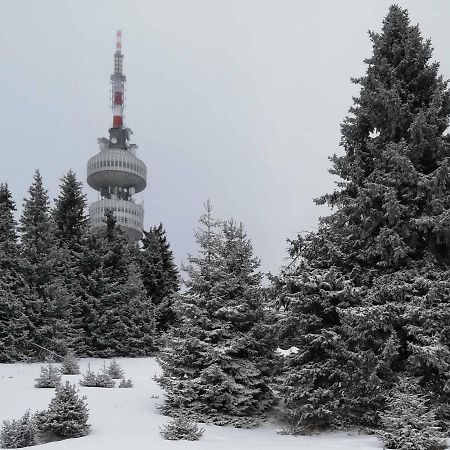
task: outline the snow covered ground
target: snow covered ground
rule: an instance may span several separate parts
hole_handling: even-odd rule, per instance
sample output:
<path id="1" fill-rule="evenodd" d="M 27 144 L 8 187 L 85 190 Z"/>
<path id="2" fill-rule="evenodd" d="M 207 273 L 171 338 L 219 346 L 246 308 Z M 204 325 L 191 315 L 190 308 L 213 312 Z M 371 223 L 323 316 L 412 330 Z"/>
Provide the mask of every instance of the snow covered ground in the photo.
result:
<path id="1" fill-rule="evenodd" d="M 153 450 L 157 449 L 236 450 L 270 449 L 285 450 L 353 450 L 382 449 L 381 443 L 374 437 L 362 435 L 349 435 L 345 433 L 339 433 L 308 437 L 301 436 L 297 437 L 278 435 L 276 425 L 265 425 L 256 429 L 248 430 L 203 425 L 205 432 L 202 438 L 197 442 L 177 441 L 165 441 L 159 433 L 159 428 L 170 419 L 161 415 L 155 406 L 163 400 L 163 393 L 152 377 L 161 370 L 154 358 L 131 359 L 119 359 L 118 361 L 124 370 L 126 378 L 132 378 L 135 387 L 130 389 L 79 388 L 80 394 L 86 395 L 90 413 L 91 433 L 86 437 L 44 444 L 35 448 L 62 450 Z M 34 411 L 45 409 L 54 393 L 54 389 L 39 389 L 34 387 L 34 380 L 39 374 L 41 364 L 0 364 L 0 421 L 7 419 L 15 419 L 21 417 L 27 409 Z M 81 372 L 85 371 L 89 362 L 94 372 L 103 367 L 103 360 L 95 359 L 83 359 L 80 364 Z M 80 376 L 63 376 L 63 380 L 67 379 L 77 384 Z"/>

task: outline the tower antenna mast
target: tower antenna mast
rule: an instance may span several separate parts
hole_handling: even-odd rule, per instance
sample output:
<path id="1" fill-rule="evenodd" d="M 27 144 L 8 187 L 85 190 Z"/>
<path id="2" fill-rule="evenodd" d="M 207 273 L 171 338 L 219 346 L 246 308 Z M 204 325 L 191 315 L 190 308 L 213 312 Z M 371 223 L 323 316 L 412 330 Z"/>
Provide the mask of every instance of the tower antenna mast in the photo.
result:
<path id="1" fill-rule="evenodd" d="M 125 85 L 126 79 L 125 75 L 123 73 L 123 65 L 122 42 L 121 43 L 122 35 L 121 29 L 116 31 L 116 49 L 114 55 L 114 71 L 111 76 L 111 91 L 113 118 L 113 128 L 123 128 L 124 104 Z"/>

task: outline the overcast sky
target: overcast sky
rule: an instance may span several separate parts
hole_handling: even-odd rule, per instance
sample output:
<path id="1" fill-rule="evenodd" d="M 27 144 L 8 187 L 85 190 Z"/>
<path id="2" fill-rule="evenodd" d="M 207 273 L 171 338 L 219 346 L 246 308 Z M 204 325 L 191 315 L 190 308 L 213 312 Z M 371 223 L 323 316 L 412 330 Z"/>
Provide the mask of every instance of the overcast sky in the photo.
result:
<path id="1" fill-rule="evenodd" d="M 124 70 L 127 77 L 126 123 L 134 132 L 133 141 L 139 145 L 138 155 L 148 166 L 148 189 L 138 196 L 144 200 L 146 228 L 162 221 L 179 263 L 196 250 L 192 231 L 207 199 L 211 199 L 217 218 L 233 218 L 244 223 L 265 271 L 277 272 L 286 257 L 286 238 L 293 238 L 299 231 L 315 229 L 318 217 L 328 211 L 313 204 L 312 199 L 334 188 L 327 157 L 339 151 L 340 125 L 358 90 L 349 80 L 364 73 L 363 59 L 372 54 L 367 30 L 378 30 L 391 2 L 382 0 L 177 0 L 103 0 L 2 0 L 0 39 L 1 158 L 0 181 L 7 181 L 20 208 L 36 168 L 40 169 L 52 199 L 57 193 L 60 176 L 72 168 L 83 182 L 90 201 L 96 199 L 96 193 L 85 184 L 87 159 L 98 152 L 97 137 L 106 136 L 111 122 L 109 76 L 112 70 L 115 30 L 123 29 Z M 411 21 L 420 24 L 423 35 L 431 38 L 444 78 L 450 78 L 450 2 L 446 0 L 396 2 L 409 10 Z"/>

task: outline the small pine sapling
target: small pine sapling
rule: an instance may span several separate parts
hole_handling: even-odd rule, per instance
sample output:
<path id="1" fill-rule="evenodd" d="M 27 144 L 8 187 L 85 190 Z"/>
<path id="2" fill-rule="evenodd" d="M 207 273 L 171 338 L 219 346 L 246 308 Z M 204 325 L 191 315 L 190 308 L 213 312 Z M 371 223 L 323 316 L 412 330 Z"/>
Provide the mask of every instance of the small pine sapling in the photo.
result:
<path id="1" fill-rule="evenodd" d="M 0 447 L 9 449 L 26 447 L 35 445 L 35 433 L 36 431 L 35 424 L 28 410 L 21 419 L 9 421 L 7 420 L 4 421 L 0 431 Z"/>
<path id="2" fill-rule="evenodd" d="M 115 386 L 114 382 L 104 369 L 100 374 L 95 374 L 91 369 L 89 364 L 88 369 L 84 375 L 82 380 L 80 380 L 80 385 L 84 387 L 93 387 L 112 388 Z"/>
<path id="3" fill-rule="evenodd" d="M 61 372 L 61 374 L 66 375 L 76 375 L 80 373 L 79 365 L 76 356 L 74 352 L 70 350 L 66 355 L 62 361 Z"/>
<path id="4" fill-rule="evenodd" d="M 378 433 L 385 445 L 385 448 L 394 449 L 423 450 L 439 450 L 447 448 L 444 437 L 433 409 L 429 404 L 427 396 L 422 393 L 417 379 L 410 377 L 403 377 L 393 389 L 386 403 L 386 411 L 380 414 L 381 422 L 383 430 Z"/>
<path id="5" fill-rule="evenodd" d="M 79 437 L 87 435 L 90 427 L 87 423 L 89 416 L 87 406 L 85 401 L 87 397 L 78 397 L 75 385 L 71 385 L 67 380 L 66 384 L 58 387 L 55 395 L 51 401 L 47 410 L 37 414 L 36 419 L 38 432 L 41 436 L 48 437 L 54 436 L 61 439 Z"/>
<path id="6" fill-rule="evenodd" d="M 116 360 L 112 360 L 107 369 L 105 369 L 105 372 L 113 379 L 120 379 L 124 377 L 124 372 L 123 370 Z"/>
<path id="7" fill-rule="evenodd" d="M 107 373 L 103 371 L 101 372 L 95 376 L 95 387 L 109 388 L 113 388 L 115 387 L 115 383 L 108 373 Z"/>
<path id="8" fill-rule="evenodd" d="M 126 380 L 125 378 L 122 378 L 119 385 L 119 388 L 131 388 L 133 387 L 133 383 L 131 379 Z"/>
<path id="9" fill-rule="evenodd" d="M 298 411 L 295 407 L 295 405 L 290 405 L 288 399 L 282 398 L 279 405 L 278 411 L 279 421 L 281 424 L 281 428 L 277 433 L 284 435 L 296 435 L 301 434 L 307 430 L 301 427 L 301 422 L 302 418 Z"/>
<path id="10" fill-rule="evenodd" d="M 96 385 L 96 377 L 95 373 L 91 370 L 90 363 L 85 374 L 83 374 L 83 378 L 80 381 L 80 385 L 86 387 L 95 387 Z"/>
<path id="11" fill-rule="evenodd" d="M 204 429 L 199 428 L 197 424 L 191 420 L 185 415 L 183 414 L 171 420 L 168 424 L 164 425 L 160 432 L 163 437 L 167 440 L 187 440 L 191 441 L 198 440 L 204 434 Z"/>
<path id="12" fill-rule="evenodd" d="M 41 372 L 38 378 L 35 379 L 35 388 L 55 388 L 60 385 L 61 379 L 61 375 L 57 367 L 50 363 L 46 366 L 41 366 Z"/>

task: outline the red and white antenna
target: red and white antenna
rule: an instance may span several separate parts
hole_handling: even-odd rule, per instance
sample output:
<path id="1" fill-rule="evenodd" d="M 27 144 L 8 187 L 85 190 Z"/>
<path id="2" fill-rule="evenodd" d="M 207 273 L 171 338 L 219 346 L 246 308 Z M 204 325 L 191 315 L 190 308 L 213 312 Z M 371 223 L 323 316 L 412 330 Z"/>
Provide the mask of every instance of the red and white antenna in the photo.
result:
<path id="1" fill-rule="evenodd" d="M 120 29 L 116 33 L 116 50 L 114 54 L 114 71 L 111 77 L 112 100 L 113 122 L 113 128 L 123 128 L 124 97 L 126 77 L 123 74 L 123 55 L 121 51 L 122 45 L 121 40 L 122 34 Z"/>
<path id="2" fill-rule="evenodd" d="M 117 30 L 116 33 L 116 51 L 121 51 L 121 36 L 122 38 L 121 30 Z"/>

